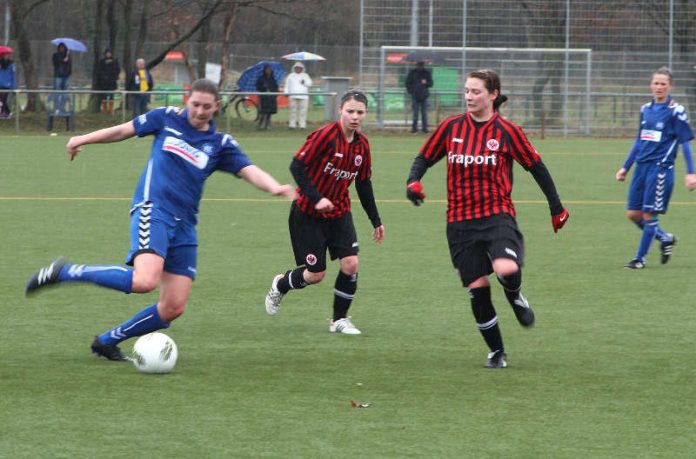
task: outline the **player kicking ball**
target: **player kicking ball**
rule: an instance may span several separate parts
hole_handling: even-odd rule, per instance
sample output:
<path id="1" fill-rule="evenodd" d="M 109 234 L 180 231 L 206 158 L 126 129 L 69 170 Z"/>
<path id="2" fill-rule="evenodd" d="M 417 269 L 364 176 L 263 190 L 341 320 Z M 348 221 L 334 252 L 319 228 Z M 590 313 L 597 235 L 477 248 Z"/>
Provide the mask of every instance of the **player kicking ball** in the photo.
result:
<path id="1" fill-rule="evenodd" d="M 252 163 L 231 135 L 216 132 L 213 116 L 220 106 L 217 85 L 206 78 L 193 81 L 185 109 L 170 107 L 157 108 L 126 123 L 71 138 L 66 147 L 72 161 L 86 144 L 119 142 L 133 137 L 154 136 L 149 158 L 136 188 L 131 207 L 131 248 L 125 259 L 128 266 L 73 264 L 60 257 L 33 275 L 26 284 L 26 294 L 31 295 L 47 287 L 70 283 L 87 283 L 128 293 L 147 293 L 159 287 L 159 300 L 136 314 L 130 319 L 95 337 L 90 347 L 96 355 L 115 361 L 127 360 L 117 345 L 122 341 L 168 327 L 185 309 L 196 273 L 197 259 L 197 215 L 205 181 L 214 171 L 222 171 L 240 177 L 258 189 L 292 200 L 297 196 L 292 186 L 279 184 L 274 178 Z"/>

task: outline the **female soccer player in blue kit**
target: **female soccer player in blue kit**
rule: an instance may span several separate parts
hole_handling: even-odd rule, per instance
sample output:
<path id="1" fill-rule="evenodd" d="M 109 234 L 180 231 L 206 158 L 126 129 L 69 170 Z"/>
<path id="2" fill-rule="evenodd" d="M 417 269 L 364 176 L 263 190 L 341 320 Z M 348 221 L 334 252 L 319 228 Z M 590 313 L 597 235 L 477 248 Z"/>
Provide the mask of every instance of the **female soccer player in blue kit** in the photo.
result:
<path id="1" fill-rule="evenodd" d="M 120 266 L 71 264 L 59 258 L 33 275 L 27 283 L 26 293 L 31 294 L 44 287 L 67 282 L 84 282 L 129 293 L 148 293 L 159 286 L 159 301 L 141 311 L 127 321 L 95 337 L 91 346 L 93 352 L 110 360 L 127 360 L 116 344 L 124 340 L 169 327 L 171 322 L 184 312 L 196 272 L 197 239 L 196 232 L 197 214 L 205 180 L 218 169 L 242 178 L 258 189 L 293 200 L 297 196 L 292 186 L 279 184 L 275 179 L 252 163 L 232 136 L 216 132 L 213 116 L 220 106 L 217 85 L 210 80 L 200 79 L 192 84 L 186 108 L 165 107 L 152 110 L 126 123 L 71 138 L 66 147 L 72 161 L 86 144 L 119 142 L 136 136 L 154 135 L 150 157 L 135 190 L 131 211 L 131 247 L 125 262 L 132 267 Z"/>
<path id="2" fill-rule="evenodd" d="M 624 181 L 634 161 L 636 166 L 630 186 L 627 201 L 627 216 L 643 231 L 635 257 L 624 266 L 629 269 L 644 269 L 646 262 L 646 256 L 654 239 L 657 238 L 661 244 L 661 264 L 668 263 L 677 240 L 673 234 L 667 233 L 659 226 L 658 215 L 666 213 L 674 184 L 674 164 L 679 145 L 681 145 L 686 165 L 685 185 L 691 191 L 696 189 L 696 178 L 689 141 L 694 138 L 685 107 L 672 100 L 670 94 L 673 84 L 672 72 L 664 66 L 653 73 L 650 85 L 653 100 L 641 107 L 639 131 L 635 142 L 622 168 L 617 171 L 615 180 Z"/>

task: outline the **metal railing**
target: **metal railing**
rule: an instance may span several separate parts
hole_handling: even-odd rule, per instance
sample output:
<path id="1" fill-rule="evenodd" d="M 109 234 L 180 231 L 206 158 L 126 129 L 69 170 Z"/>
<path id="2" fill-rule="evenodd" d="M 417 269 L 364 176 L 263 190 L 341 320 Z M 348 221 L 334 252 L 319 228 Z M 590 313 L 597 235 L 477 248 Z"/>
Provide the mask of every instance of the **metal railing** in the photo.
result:
<path id="1" fill-rule="evenodd" d="M 114 112 L 121 122 L 125 122 L 132 117 L 132 112 L 127 102 L 128 96 L 143 92 L 121 90 L 105 91 L 82 89 L 55 90 L 51 89 L 41 89 L 31 90 L 21 89 L 0 90 L 12 94 L 11 111 L 16 133 L 20 134 L 22 118 L 29 115 L 23 110 L 31 94 L 37 94 L 37 107 L 44 110 L 38 109 L 32 113 L 45 113 L 47 117 L 70 118 L 75 119 L 90 109 L 90 98 L 104 94 L 114 94 Z M 238 117 L 252 121 L 256 119 L 256 114 L 254 110 L 258 110 L 258 96 L 291 96 L 295 94 L 260 92 L 221 91 L 220 96 L 226 125 L 225 130 L 230 130 L 230 118 Z M 170 105 L 183 106 L 189 91 L 184 89 L 179 90 L 156 90 L 147 92 L 151 97 L 150 108 Z M 336 92 L 313 91 L 308 95 L 312 98 L 321 98 L 326 104 L 331 98 L 331 103 L 336 104 L 339 96 Z M 248 105 L 253 108 L 247 113 L 241 114 L 240 109 Z"/>

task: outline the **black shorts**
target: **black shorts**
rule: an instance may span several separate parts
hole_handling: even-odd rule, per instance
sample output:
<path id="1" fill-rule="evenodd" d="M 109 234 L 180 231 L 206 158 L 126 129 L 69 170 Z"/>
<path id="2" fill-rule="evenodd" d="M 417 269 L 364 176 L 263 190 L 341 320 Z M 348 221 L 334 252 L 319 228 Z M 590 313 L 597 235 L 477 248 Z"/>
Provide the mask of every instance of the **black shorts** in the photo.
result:
<path id="1" fill-rule="evenodd" d="M 326 270 L 326 251 L 328 247 L 331 259 L 342 258 L 358 254 L 358 246 L 357 237 L 351 213 L 346 211 L 340 218 L 328 220 L 319 219 L 308 216 L 302 212 L 293 204 L 290 211 L 289 222 L 290 235 L 296 262 L 299 267 L 303 265 L 311 272 L 322 272 Z"/>
<path id="2" fill-rule="evenodd" d="M 447 225 L 447 237 L 452 261 L 460 276 L 463 284 L 467 286 L 479 278 L 493 273 L 492 260 L 500 258 L 513 259 L 521 268 L 524 257 L 524 241 L 514 218 L 506 214 L 500 214 L 491 217 L 452 223 Z"/>

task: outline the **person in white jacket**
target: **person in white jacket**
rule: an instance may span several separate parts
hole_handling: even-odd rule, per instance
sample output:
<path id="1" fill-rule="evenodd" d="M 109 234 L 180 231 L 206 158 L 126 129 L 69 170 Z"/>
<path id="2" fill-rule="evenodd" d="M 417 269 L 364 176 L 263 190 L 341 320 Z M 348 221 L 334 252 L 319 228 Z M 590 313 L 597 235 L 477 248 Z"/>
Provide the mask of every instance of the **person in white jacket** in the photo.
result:
<path id="1" fill-rule="evenodd" d="M 284 88 L 284 92 L 289 95 L 289 128 L 294 129 L 298 127 L 301 129 L 306 129 L 306 122 L 309 100 L 309 89 L 312 85 L 312 80 L 309 75 L 305 72 L 305 66 L 300 62 L 296 62 L 292 68 L 293 71 L 287 76 Z"/>

